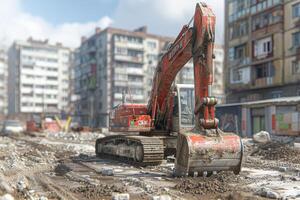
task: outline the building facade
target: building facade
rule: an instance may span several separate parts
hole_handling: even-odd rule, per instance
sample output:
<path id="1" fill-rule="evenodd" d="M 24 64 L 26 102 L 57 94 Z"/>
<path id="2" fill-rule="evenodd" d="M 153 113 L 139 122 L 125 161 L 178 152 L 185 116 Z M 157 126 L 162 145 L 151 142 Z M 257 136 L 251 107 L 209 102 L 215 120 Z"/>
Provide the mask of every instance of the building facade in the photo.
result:
<path id="1" fill-rule="evenodd" d="M 167 37 L 163 37 L 147 33 L 146 27 L 142 27 L 134 31 L 130 31 L 114 28 L 109 28 L 102 30 L 96 27 L 95 34 L 88 38 L 82 38 L 82 43 L 79 49 L 79 63 L 76 68 L 75 73 L 75 91 L 79 98 L 76 105 L 76 115 L 80 116 L 80 121 L 82 125 L 87 125 L 93 127 L 107 127 L 109 111 L 115 106 L 122 102 L 122 93 L 127 93 L 127 102 L 138 103 L 146 103 L 151 91 L 152 81 L 152 77 L 158 61 L 159 54 L 164 46 L 173 39 Z"/>
<path id="2" fill-rule="evenodd" d="M 225 35 L 225 47 L 226 51 L 225 60 L 225 80 L 227 103 L 254 101 L 266 99 L 300 95 L 300 64 L 299 60 L 300 46 L 300 0 L 227 0 L 225 7 L 225 22 L 226 26 Z"/>
<path id="3" fill-rule="evenodd" d="M 50 114 L 51 113 L 55 113 L 59 114 L 67 111 L 69 99 L 69 82 L 70 76 L 69 74 L 71 50 L 59 43 L 54 45 L 49 43 L 48 40 L 40 41 L 30 38 L 26 41 L 15 41 L 9 50 L 8 56 L 9 70 L 9 77 L 8 81 L 9 87 L 9 114 L 24 114 L 29 117 L 33 114 L 40 113 Z"/>
<path id="4" fill-rule="evenodd" d="M 8 75 L 7 58 L 7 52 L 4 50 L 0 50 L 0 116 L 4 117 L 7 113 L 7 106 L 8 100 L 7 95 L 7 79 Z"/>

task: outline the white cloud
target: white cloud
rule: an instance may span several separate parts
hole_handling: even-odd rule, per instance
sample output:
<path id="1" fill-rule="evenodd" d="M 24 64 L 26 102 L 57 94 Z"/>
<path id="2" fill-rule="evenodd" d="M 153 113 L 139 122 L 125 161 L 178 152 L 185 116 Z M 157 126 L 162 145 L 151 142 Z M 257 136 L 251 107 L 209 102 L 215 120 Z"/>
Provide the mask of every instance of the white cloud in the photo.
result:
<path id="1" fill-rule="evenodd" d="M 194 13 L 195 6 L 200 0 L 121 0 L 115 13 L 114 20 L 115 21 L 114 26 L 133 29 L 139 26 L 146 25 L 149 27 L 149 31 L 153 33 L 157 33 L 163 35 L 169 35 L 176 36 L 184 24 L 188 23 Z M 212 7 L 215 14 L 217 18 L 216 31 L 216 39 L 218 43 L 223 43 L 224 34 L 224 0 L 204 0 L 208 5 Z"/>
<path id="2" fill-rule="evenodd" d="M 0 0 L 0 43 L 6 46 L 10 45 L 13 40 L 22 40 L 26 39 L 31 36 L 37 39 L 44 39 L 49 38 L 51 42 L 61 42 L 65 45 L 72 47 L 76 47 L 80 44 L 80 40 L 81 36 L 85 35 L 89 35 L 94 32 L 95 27 L 99 27 L 104 28 L 108 26 L 112 23 L 112 19 L 106 16 L 96 21 L 85 23 L 65 23 L 55 26 L 49 23 L 42 18 L 37 16 L 34 16 L 28 13 L 23 12 L 20 8 L 20 0 Z"/>
<path id="3" fill-rule="evenodd" d="M 118 5 L 112 17 L 105 16 L 96 21 L 93 21 L 85 23 L 65 23 L 58 25 L 53 25 L 42 18 L 23 11 L 20 6 L 23 0 L 0 0 L 0 44 L 3 44 L 7 46 L 11 44 L 13 40 L 24 40 L 31 36 L 37 39 L 44 39 L 48 38 L 53 42 L 61 42 L 66 45 L 72 47 L 77 47 L 80 43 L 81 36 L 86 36 L 91 35 L 94 31 L 95 27 L 105 28 L 113 23 L 113 26 L 128 29 L 133 29 L 146 24 L 149 28 L 149 32 L 163 35 L 176 36 L 179 32 L 183 25 L 187 23 L 191 18 L 194 12 L 195 6 L 198 0 L 120 0 Z M 223 39 L 224 25 L 223 26 L 224 16 L 224 0 L 206 0 L 207 3 L 212 6 L 217 18 L 216 38 L 218 43 L 222 43 Z"/>

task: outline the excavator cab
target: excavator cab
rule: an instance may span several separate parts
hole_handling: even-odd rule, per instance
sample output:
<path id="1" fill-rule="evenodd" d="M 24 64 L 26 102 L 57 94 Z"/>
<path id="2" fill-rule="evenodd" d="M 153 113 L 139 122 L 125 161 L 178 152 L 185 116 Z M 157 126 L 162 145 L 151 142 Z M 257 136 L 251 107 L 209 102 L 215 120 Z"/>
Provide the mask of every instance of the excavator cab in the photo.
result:
<path id="1" fill-rule="evenodd" d="M 174 102 L 172 122 L 172 130 L 173 132 L 177 132 L 180 130 L 185 129 L 189 129 L 193 128 L 195 123 L 195 119 L 193 111 L 195 106 L 194 99 L 194 86 L 191 84 L 176 84 L 175 91 Z"/>

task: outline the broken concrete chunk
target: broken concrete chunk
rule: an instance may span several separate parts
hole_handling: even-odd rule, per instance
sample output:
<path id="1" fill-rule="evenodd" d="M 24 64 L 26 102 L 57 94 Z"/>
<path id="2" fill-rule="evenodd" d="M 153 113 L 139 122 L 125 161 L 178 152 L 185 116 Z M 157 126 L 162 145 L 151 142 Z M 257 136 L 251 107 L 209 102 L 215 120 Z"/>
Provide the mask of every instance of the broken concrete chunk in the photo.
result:
<path id="1" fill-rule="evenodd" d="M 286 172 L 287 171 L 287 167 L 279 167 L 278 170 L 282 172 Z"/>
<path id="2" fill-rule="evenodd" d="M 127 193 L 113 193 L 112 198 L 112 200 L 129 200 L 130 198 L 129 194 Z"/>
<path id="3" fill-rule="evenodd" d="M 0 189 L 8 193 L 12 193 L 13 192 L 13 188 L 4 180 L 0 180 Z"/>
<path id="4" fill-rule="evenodd" d="M 22 192 L 23 191 L 27 188 L 27 183 L 25 182 L 28 182 L 24 179 L 20 179 L 17 183 L 16 187 L 18 191 Z"/>
<path id="5" fill-rule="evenodd" d="M 269 133 L 265 131 L 261 131 L 253 135 L 253 141 L 259 143 L 267 143 L 271 141 L 271 138 Z"/>
<path id="6" fill-rule="evenodd" d="M 152 200 L 172 200 L 172 198 L 168 195 L 162 195 L 158 196 L 152 196 Z"/>
<path id="7" fill-rule="evenodd" d="M 114 169 L 112 168 L 102 168 L 101 170 L 101 174 L 105 176 L 113 176 L 114 174 Z"/>
<path id="8" fill-rule="evenodd" d="M 272 199 L 279 199 L 280 195 L 279 194 L 275 192 L 270 189 L 266 188 L 262 188 L 255 193 L 259 195 L 260 195 L 260 196 Z"/>
<path id="9" fill-rule="evenodd" d="M 2 196 L 1 195 L 0 200 L 14 200 L 14 197 L 13 196 L 9 194 L 6 194 Z"/>

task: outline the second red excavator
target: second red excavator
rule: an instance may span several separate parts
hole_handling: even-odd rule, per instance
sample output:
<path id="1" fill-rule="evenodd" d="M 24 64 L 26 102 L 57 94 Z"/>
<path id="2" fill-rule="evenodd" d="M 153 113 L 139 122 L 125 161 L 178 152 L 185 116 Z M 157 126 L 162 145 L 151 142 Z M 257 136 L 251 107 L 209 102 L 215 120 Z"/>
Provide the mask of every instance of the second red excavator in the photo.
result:
<path id="1" fill-rule="evenodd" d="M 99 156 L 107 155 L 116 158 L 128 159 L 140 164 L 148 165 L 161 163 L 163 159 L 170 155 L 175 155 L 176 159 L 175 164 L 175 175 L 180 176 L 211 173 L 226 170 L 232 171 L 237 174 L 240 173 L 243 154 L 243 145 L 240 137 L 232 133 L 225 133 L 218 128 L 218 121 L 215 117 L 215 107 L 217 100 L 212 94 L 213 72 L 213 52 L 215 36 L 215 16 L 211 9 L 204 2 L 196 5 L 193 21 L 193 26 L 190 27 L 191 22 L 184 26 L 175 40 L 168 50 L 162 57 L 157 67 L 153 80 L 151 95 L 147 105 L 124 103 L 112 110 L 110 114 L 110 130 L 117 132 L 125 132 L 126 134 L 116 135 L 98 139 L 96 142 L 96 154 Z M 178 73 L 190 59 L 193 59 L 194 69 L 194 87 L 183 85 L 174 85 L 173 83 Z"/>

